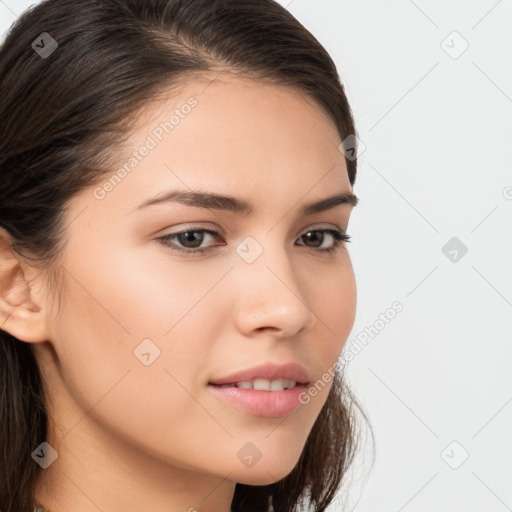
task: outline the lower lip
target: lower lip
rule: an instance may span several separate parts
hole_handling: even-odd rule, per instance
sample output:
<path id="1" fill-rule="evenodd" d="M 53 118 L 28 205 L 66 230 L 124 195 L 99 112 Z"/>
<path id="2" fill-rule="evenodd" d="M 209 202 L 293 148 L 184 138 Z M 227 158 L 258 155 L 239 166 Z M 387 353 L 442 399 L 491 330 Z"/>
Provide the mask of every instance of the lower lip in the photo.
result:
<path id="1" fill-rule="evenodd" d="M 271 418 L 286 416 L 302 405 L 299 399 L 299 395 L 306 390 L 306 385 L 297 385 L 293 388 L 279 391 L 273 391 L 249 389 L 244 388 L 215 386 L 210 384 L 208 388 L 219 397 L 256 416 Z"/>

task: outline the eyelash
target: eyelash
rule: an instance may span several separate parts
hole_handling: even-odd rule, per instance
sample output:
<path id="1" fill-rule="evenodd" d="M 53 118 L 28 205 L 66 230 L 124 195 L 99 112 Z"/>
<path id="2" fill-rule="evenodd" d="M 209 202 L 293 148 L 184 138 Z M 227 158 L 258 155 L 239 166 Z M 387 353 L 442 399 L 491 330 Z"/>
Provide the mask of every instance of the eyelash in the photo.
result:
<path id="1" fill-rule="evenodd" d="M 207 229 L 195 229 L 191 228 L 186 230 L 164 236 L 156 239 L 165 247 L 178 252 L 189 254 L 203 253 L 212 249 L 211 247 L 199 249 L 183 249 L 168 241 L 172 238 L 187 233 L 195 233 L 200 232 L 209 234 L 213 236 L 219 235 L 219 233 L 215 231 Z M 316 229 L 305 232 L 301 237 L 308 233 L 314 232 L 318 232 L 330 234 L 334 240 L 333 246 L 326 249 L 317 249 L 312 247 L 308 247 L 315 252 L 326 253 L 329 255 L 336 253 L 344 247 L 345 243 L 350 242 L 351 236 L 338 230 L 332 229 Z"/>

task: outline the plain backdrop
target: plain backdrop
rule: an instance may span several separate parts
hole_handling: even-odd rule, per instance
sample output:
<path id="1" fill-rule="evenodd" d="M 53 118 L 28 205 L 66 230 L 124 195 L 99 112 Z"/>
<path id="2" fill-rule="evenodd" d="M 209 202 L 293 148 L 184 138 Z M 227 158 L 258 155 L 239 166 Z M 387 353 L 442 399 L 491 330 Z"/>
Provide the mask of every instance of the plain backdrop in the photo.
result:
<path id="1" fill-rule="evenodd" d="M 382 512 L 483 512 L 512 510 L 512 132 L 512 0 L 451 1 L 401 0 L 281 0 L 282 4 L 311 31 L 330 53 L 336 63 L 354 113 L 361 148 L 355 188 L 361 202 L 353 211 L 348 231 L 352 238 L 349 246 L 358 285 L 358 308 L 355 324 L 342 355 L 351 350 L 352 359 L 347 368 L 349 382 L 369 418 L 374 432 L 375 452 L 368 437 L 368 429 L 362 429 L 362 448 L 350 477 L 329 511 Z M 0 0 L 0 35 L 34 1 Z"/>

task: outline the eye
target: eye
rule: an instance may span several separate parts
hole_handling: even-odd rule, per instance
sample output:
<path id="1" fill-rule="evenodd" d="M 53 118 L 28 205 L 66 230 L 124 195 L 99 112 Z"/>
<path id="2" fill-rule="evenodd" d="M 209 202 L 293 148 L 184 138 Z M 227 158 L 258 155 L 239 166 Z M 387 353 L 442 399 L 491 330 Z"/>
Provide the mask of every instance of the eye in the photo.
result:
<path id="1" fill-rule="evenodd" d="M 202 228 L 198 229 L 191 228 L 184 231 L 166 235 L 156 239 L 163 245 L 173 250 L 187 254 L 202 253 L 209 251 L 211 247 L 200 247 L 206 237 L 219 238 L 220 234 L 215 231 Z M 317 229 L 310 230 L 300 236 L 299 240 L 303 239 L 308 243 L 313 244 L 307 246 L 316 252 L 323 253 L 333 253 L 344 247 L 345 243 L 350 241 L 351 237 L 347 234 L 339 230 L 333 229 Z M 326 246 L 325 241 L 333 240 Z M 217 244 L 217 246 L 226 244 L 226 242 Z"/>
<path id="2" fill-rule="evenodd" d="M 347 234 L 339 230 L 331 229 L 318 229 L 314 230 L 311 230 L 300 236 L 308 241 L 313 243 L 313 246 L 308 246 L 313 248 L 324 247 L 318 250 L 324 252 L 333 253 L 341 249 L 345 243 L 350 241 L 351 237 Z M 328 244 L 327 249 L 324 244 L 324 241 L 330 237 L 333 241 L 332 245 Z"/>
<path id="3" fill-rule="evenodd" d="M 208 250 L 207 248 L 200 248 L 201 243 L 205 240 L 205 235 L 212 237 L 220 234 L 215 231 L 204 229 L 192 229 L 194 228 L 183 231 L 163 236 L 158 239 L 162 244 L 176 251 L 187 253 L 202 253 Z M 175 245 L 177 244 L 170 241 L 176 239 L 182 247 Z M 218 245 L 226 245 L 225 243 Z"/>

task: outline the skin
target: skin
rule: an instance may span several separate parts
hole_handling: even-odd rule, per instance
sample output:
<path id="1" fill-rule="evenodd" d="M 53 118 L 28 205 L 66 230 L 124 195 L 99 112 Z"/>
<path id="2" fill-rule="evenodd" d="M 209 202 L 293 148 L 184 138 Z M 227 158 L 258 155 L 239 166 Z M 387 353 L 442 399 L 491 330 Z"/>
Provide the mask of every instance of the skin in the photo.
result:
<path id="1" fill-rule="evenodd" d="M 57 460 L 41 473 L 36 492 L 37 502 L 54 512 L 189 511 L 229 512 L 236 482 L 263 486 L 285 477 L 294 467 L 331 388 L 331 381 L 318 394 L 287 417 L 261 419 L 213 396 L 207 387 L 208 381 L 265 362 L 296 362 L 303 365 L 313 383 L 335 363 L 352 328 L 356 309 L 356 284 L 347 246 L 328 255 L 300 236 L 315 228 L 347 230 L 352 205 L 339 205 L 324 212 L 300 217 L 297 212 L 303 204 L 351 189 L 336 127 L 316 102 L 289 88 L 257 82 L 225 73 L 205 88 L 208 76 L 189 82 L 156 106 L 142 111 L 129 143 L 139 149 L 151 132 L 192 95 L 199 103 L 126 177 L 101 199 L 94 197 L 94 186 L 71 198 L 66 216 L 66 244 L 59 262 L 63 275 L 60 312 L 54 305 L 44 275 L 16 256 L 4 268 L 1 309 L 5 319 L 2 328 L 33 347 L 51 398 L 48 443 L 59 453 Z M 254 206 L 250 216 L 168 202 L 135 211 L 137 205 L 169 189 L 191 187 L 243 198 Z M 205 235 L 201 246 L 211 252 L 188 256 L 158 242 L 157 238 L 189 228 L 214 230 L 220 235 Z M 134 355 L 134 349 L 147 337 L 160 348 L 160 355 L 147 367 Z M 263 253 L 249 265 L 234 249 L 249 235 L 261 245 Z M 251 468 L 243 465 L 236 453 L 250 441 L 263 455 Z M 321 247 L 330 247 L 334 240 L 326 233 Z M 175 237 L 169 244 L 182 247 L 186 240 Z"/>

